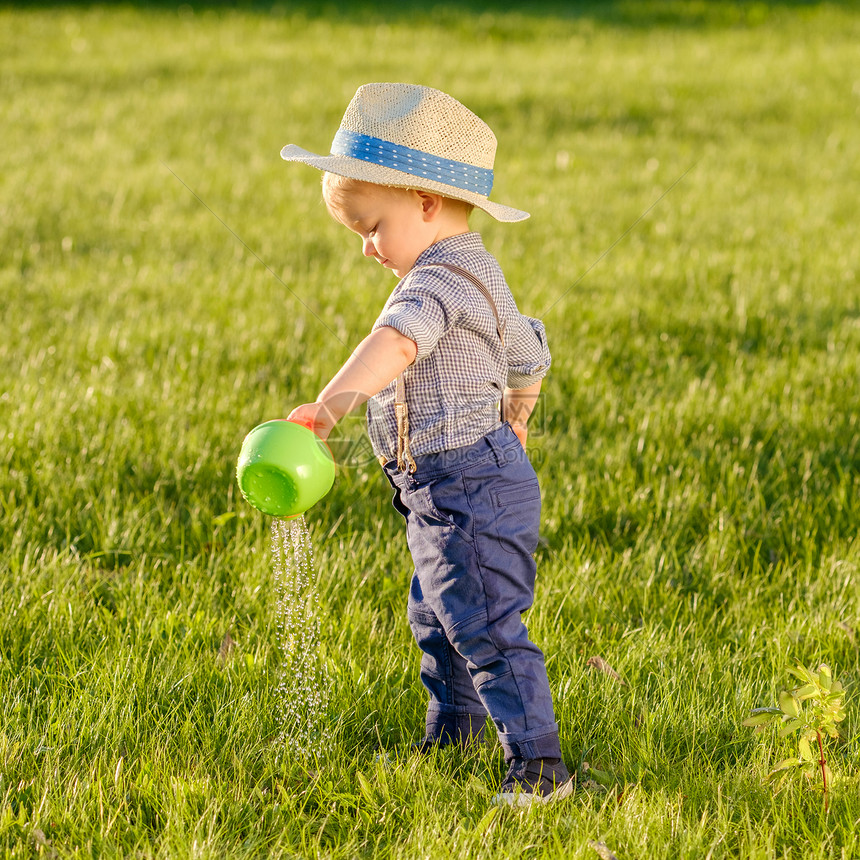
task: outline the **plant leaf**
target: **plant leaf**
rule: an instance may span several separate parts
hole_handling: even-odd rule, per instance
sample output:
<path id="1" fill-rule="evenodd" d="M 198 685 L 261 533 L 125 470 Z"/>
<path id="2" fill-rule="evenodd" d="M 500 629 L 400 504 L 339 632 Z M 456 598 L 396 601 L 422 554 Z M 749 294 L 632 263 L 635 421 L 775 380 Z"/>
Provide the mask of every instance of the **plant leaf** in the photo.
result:
<path id="1" fill-rule="evenodd" d="M 500 810 L 500 806 L 491 806 L 475 826 L 475 834 L 485 834 L 491 829 Z"/>
<path id="2" fill-rule="evenodd" d="M 816 677 L 805 667 L 801 665 L 797 666 L 788 668 L 788 672 L 793 675 L 806 684 L 807 683 L 816 683 Z"/>
<path id="3" fill-rule="evenodd" d="M 748 717 L 742 721 L 742 725 L 748 727 L 755 727 L 768 724 L 779 718 L 782 714 L 781 710 L 773 708 L 774 709 L 759 709 L 759 712 L 754 712 Z"/>
<path id="4" fill-rule="evenodd" d="M 223 525 L 237 516 L 236 512 L 228 511 L 212 518 L 212 525 L 217 527 Z"/>
<path id="5" fill-rule="evenodd" d="M 615 784 L 615 780 L 611 773 L 591 767 L 587 771 L 589 777 L 595 781 L 600 785 L 610 787 Z"/>
<path id="6" fill-rule="evenodd" d="M 792 758 L 788 759 L 785 759 L 777 763 L 771 770 L 770 775 L 776 774 L 781 771 L 800 766 L 801 762 L 798 758 Z"/>
<path id="7" fill-rule="evenodd" d="M 802 760 L 808 762 L 816 760 L 809 742 L 806 737 L 801 737 L 798 743 L 798 750 Z"/>
<path id="8" fill-rule="evenodd" d="M 368 801 L 372 803 L 375 799 L 375 791 L 373 785 L 366 775 L 357 770 L 356 775 L 361 795 Z"/>
<path id="9" fill-rule="evenodd" d="M 780 727 L 778 734 L 783 738 L 800 728 L 804 725 L 803 721 L 795 718 L 787 721 Z"/>
<path id="10" fill-rule="evenodd" d="M 811 684 L 806 684 L 795 689 L 793 693 L 796 698 L 801 701 L 814 697 L 818 692 L 818 686 Z"/>
<path id="11" fill-rule="evenodd" d="M 797 717 L 800 713 L 800 704 L 791 692 L 784 690 L 779 693 L 779 701 L 781 710 L 789 717 Z"/>
<path id="12" fill-rule="evenodd" d="M 775 775 L 771 773 L 771 778 L 776 784 L 774 790 L 774 794 L 778 794 L 785 786 L 790 775 L 786 770 L 780 774 Z"/>

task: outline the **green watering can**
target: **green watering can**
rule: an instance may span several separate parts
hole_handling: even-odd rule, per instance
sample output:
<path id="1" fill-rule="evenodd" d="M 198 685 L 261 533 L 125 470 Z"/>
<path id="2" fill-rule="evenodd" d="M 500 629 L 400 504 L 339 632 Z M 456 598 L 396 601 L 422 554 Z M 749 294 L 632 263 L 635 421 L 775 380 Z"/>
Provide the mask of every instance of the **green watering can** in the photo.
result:
<path id="1" fill-rule="evenodd" d="M 243 497 L 254 507 L 268 515 L 287 518 L 297 517 L 314 505 L 330 491 L 335 475 L 335 463 L 328 445 L 306 426 L 294 421 L 277 419 L 260 424 L 248 433 L 243 443 L 237 465 L 237 479 Z"/>

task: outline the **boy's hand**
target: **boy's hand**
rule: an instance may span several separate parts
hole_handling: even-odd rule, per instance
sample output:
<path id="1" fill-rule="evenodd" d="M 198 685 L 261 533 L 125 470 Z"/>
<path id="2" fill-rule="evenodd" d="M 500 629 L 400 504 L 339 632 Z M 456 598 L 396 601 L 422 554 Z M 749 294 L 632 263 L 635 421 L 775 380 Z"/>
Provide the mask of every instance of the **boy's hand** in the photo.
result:
<path id="1" fill-rule="evenodd" d="M 355 409 L 384 388 L 414 361 L 417 351 L 416 343 L 392 327 L 383 326 L 366 337 L 347 361 L 319 395 L 316 402 L 303 404 L 292 411 L 287 418 L 307 424 L 325 441 L 338 420 Z"/>
<path id="2" fill-rule="evenodd" d="M 503 414 L 505 419 L 511 426 L 515 434 L 525 450 L 528 433 L 527 423 L 535 405 L 541 389 L 542 380 L 522 389 L 514 389 L 506 388 L 503 397 Z"/>
<path id="3" fill-rule="evenodd" d="M 317 402 L 303 404 L 297 407 L 289 414 L 288 419 L 303 424 L 311 429 L 325 441 L 338 419 L 324 402 Z"/>
<path id="4" fill-rule="evenodd" d="M 524 422 L 510 422 L 512 429 L 522 445 L 523 449 L 526 449 L 528 430 L 527 424 Z"/>

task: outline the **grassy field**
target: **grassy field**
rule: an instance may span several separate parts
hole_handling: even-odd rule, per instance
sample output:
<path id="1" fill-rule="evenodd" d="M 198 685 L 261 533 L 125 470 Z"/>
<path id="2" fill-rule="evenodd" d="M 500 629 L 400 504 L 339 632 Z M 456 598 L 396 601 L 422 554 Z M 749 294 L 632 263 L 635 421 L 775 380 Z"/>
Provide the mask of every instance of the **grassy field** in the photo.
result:
<path id="1" fill-rule="evenodd" d="M 599 842 L 621 860 L 697 858 L 852 858 L 860 856 L 858 759 L 860 444 L 860 244 L 857 240 L 860 134 L 860 13 L 850 3 L 608 2 L 593 4 L 334 6 L 0 5 L 0 299 L 4 332 L 0 348 L 0 850 L 6 857 L 596 858 Z M 274 692 L 280 667 L 267 520 L 240 499 L 232 471 L 245 432 L 314 395 L 371 325 L 394 279 L 360 259 L 357 241 L 324 214 L 316 172 L 278 159 L 287 141 L 324 152 L 357 85 L 372 80 L 418 81 L 451 92 L 487 120 L 499 137 L 495 199 L 533 212 L 521 226 L 473 220 L 502 263 L 522 310 L 545 320 L 555 358 L 530 439 L 545 494 L 538 595 L 528 626 L 546 652 L 567 761 L 608 771 L 617 786 L 542 809 L 497 812 L 488 803 L 504 770 L 498 747 L 419 760 L 401 751 L 421 735 L 425 703 L 404 608 L 411 561 L 385 483 L 362 441 L 361 417 L 347 420 L 335 445 L 341 465 L 333 492 L 306 516 L 315 544 L 332 746 L 311 761 L 283 753 Z M 790 742 L 740 726 L 752 707 L 774 704 L 792 665 L 826 661 L 847 687 L 848 717 L 829 758 L 837 780 L 825 813 L 820 787 L 797 780 L 775 797 L 765 777 Z M 591 656 L 607 660 L 625 683 L 588 667 Z"/>

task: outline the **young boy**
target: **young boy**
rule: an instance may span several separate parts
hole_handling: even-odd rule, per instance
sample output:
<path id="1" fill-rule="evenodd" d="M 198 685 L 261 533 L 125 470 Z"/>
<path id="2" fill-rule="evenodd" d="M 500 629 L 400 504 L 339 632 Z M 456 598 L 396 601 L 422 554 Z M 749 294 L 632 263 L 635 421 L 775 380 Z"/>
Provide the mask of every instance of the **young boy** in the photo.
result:
<path id="1" fill-rule="evenodd" d="M 528 420 L 551 360 L 542 323 L 520 314 L 499 267 L 467 222 L 473 206 L 502 221 L 523 221 L 529 214 L 488 201 L 497 139 L 485 123 L 449 95 L 425 87 L 402 84 L 370 84 L 360 88 L 347 109 L 328 156 L 318 156 L 290 144 L 280 153 L 285 160 L 303 162 L 324 171 L 323 193 L 330 215 L 360 237 L 363 251 L 400 278 L 371 331 L 314 402 L 297 407 L 289 417 L 306 421 L 325 439 L 338 419 L 368 400 L 368 431 L 374 450 L 395 492 L 394 505 L 406 520 L 407 540 L 415 565 L 408 603 L 409 622 L 422 654 L 421 677 L 430 697 L 422 750 L 481 739 L 487 713 L 495 725 L 509 767 L 497 801 L 519 804 L 571 794 L 570 776 L 563 762 L 543 655 L 530 640 L 521 616 L 533 602 L 540 505 L 538 481 L 525 452 Z"/>

